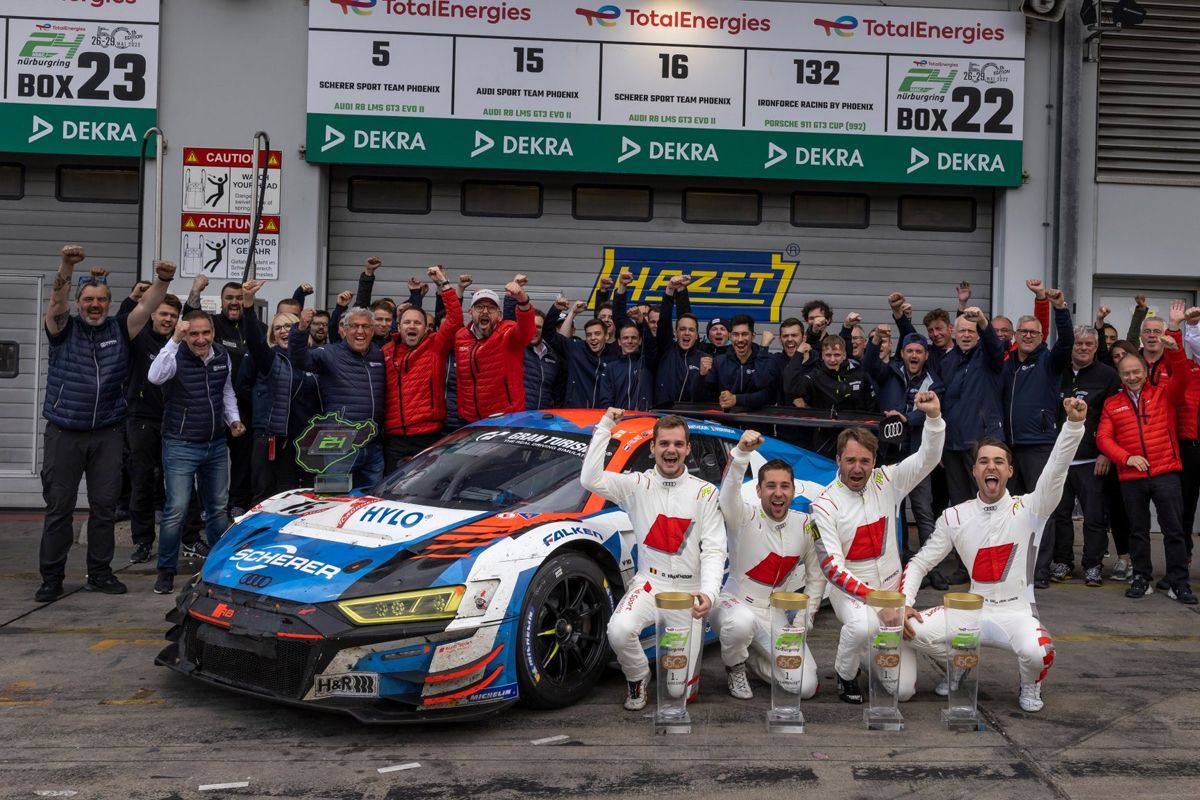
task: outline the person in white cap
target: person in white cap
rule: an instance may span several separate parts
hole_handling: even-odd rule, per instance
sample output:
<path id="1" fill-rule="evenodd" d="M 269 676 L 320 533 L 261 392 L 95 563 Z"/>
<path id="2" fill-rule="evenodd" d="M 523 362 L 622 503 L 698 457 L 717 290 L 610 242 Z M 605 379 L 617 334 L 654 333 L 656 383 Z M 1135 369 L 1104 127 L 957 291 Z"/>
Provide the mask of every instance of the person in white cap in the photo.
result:
<path id="1" fill-rule="evenodd" d="M 501 320 L 500 299 L 496 292 L 488 289 L 478 289 L 473 293 L 468 308 L 471 324 L 457 332 L 454 344 L 458 416 L 466 424 L 495 414 L 522 411 L 525 407 L 523 367 L 524 349 L 534 338 L 536 331 L 534 312 L 529 297 L 518 282 L 512 281 L 505 286 L 506 295 L 517 301 L 516 320 Z"/>

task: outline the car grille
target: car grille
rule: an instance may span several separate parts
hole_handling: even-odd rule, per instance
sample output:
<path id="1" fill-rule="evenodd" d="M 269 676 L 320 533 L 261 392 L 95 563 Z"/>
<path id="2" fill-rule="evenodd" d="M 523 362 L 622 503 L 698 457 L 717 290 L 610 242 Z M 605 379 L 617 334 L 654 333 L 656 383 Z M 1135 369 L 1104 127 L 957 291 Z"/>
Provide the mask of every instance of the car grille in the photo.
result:
<path id="1" fill-rule="evenodd" d="M 198 632 L 201 623 L 188 621 L 185 641 L 186 657 L 195 664 L 198 672 L 216 678 L 277 695 L 299 699 L 306 689 L 313 647 L 310 643 L 275 640 L 275 658 L 269 658 L 244 650 L 220 646 L 200 639 Z"/>

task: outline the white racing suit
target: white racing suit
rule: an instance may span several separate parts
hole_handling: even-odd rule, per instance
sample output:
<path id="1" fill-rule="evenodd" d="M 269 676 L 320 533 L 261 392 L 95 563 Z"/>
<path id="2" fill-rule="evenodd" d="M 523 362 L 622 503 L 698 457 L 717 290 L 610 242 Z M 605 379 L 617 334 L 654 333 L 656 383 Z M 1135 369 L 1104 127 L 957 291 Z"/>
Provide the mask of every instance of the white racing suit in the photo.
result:
<path id="1" fill-rule="evenodd" d="M 836 479 L 812 502 L 809 529 L 821 560 L 820 565 L 832 587 L 830 594 L 831 604 L 842 625 L 835 663 L 835 671 L 844 680 L 854 680 L 867 654 L 870 639 L 879 629 L 878 614 L 866 605 L 865 599 L 870 592 L 878 590 L 895 591 L 900 587 L 901 565 L 896 527 L 899 506 L 910 491 L 934 469 L 941 457 L 946 425 L 944 418 L 940 416 L 926 421 L 919 450 L 898 464 L 874 469 L 862 491 L 855 492 Z M 914 655 L 909 647 L 902 645 L 897 691 L 898 700 L 909 700 L 915 691 L 916 668 Z"/>
<path id="2" fill-rule="evenodd" d="M 618 504 L 629 516 L 637 549 L 637 571 L 627 591 L 617 605 L 608 626 L 608 639 L 628 681 L 637 681 L 649 676 L 649 666 L 640 640 L 643 629 L 654 626 L 656 617 L 655 594 L 667 591 L 704 592 L 715 606 L 726 559 L 726 531 L 718 504 L 716 486 L 686 473 L 674 480 L 663 479 L 653 468 L 642 473 L 621 474 L 604 471 L 604 456 L 614 425 L 607 415 L 597 423 L 581 470 L 582 487 Z M 697 683 L 702 624 L 693 624 L 689 659 L 691 687 Z"/>
<path id="3" fill-rule="evenodd" d="M 1084 435 L 1085 424 L 1066 421 L 1033 492 L 1015 498 L 1006 493 L 996 504 L 985 505 L 978 497 L 945 510 L 927 543 L 909 560 L 901 584 L 909 606 L 913 605 L 923 577 L 954 548 L 971 574 L 971 591 L 984 597 L 981 621 L 981 644 L 1006 649 L 1017 656 L 1022 684 L 1038 683 L 1044 680 L 1055 657 L 1052 638 L 1036 616 L 1031 578 L 1044 527 L 1058 505 L 1072 459 Z M 948 648 L 943 611 L 940 607 L 921 612 L 925 622 L 910 621 L 917 632 L 912 646 L 943 660 Z"/>
<path id="4" fill-rule="evenodd" d="M 825 592 L 826 581 L 820 569 L 814 543 L 806 532 L 807 515 L 791 509 L 783 521 L 778 522 L 767 516 L 760 503 L 747 503 L 742 494 L 743 481 L 751 456 L 735 446 L 720 492 L 720 504 L 729 535 L 729 575 L 709 621 L 719 634 L 722 662 L 728 667 L 745 662 L 763 680 L 769 683 L 773 680 L 774 644 L 771 639 L 773 614 L 782 617 L 788 612 L 768 606 L 772 591 L 799 591 L 802 586 L 810 599 L 803 623 L 807 633 Z M 805 640 L 801 674 L 794 677 L 796 685 L 784 685 L 789 691 L 798 692 L 806 700 L 817 692 L 818 678 L 815 663 Z"/>

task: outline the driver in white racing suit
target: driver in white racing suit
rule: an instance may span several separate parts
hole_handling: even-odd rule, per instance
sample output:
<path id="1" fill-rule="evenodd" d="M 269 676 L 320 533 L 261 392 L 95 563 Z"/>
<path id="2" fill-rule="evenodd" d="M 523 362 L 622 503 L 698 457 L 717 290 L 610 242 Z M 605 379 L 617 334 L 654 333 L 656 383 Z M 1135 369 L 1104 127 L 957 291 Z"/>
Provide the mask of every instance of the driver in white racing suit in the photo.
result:
<path id="1" fill-rule="evenodd" d="M 871 638 L 879 629 L 879 615 L 864 602 L 869 593 L 877 590 L 898 591 L 902 571 L 896 527 L 899 505 L 912 489 L 934 469 L 941 457 L 946 425 L 936 393 L 929 391 L 916 393 L 913 406 L 927 414 L 919 450 L 896 465 L 874 467 L 878 442 L 872 433 L 862 428 L 843 429 L 837 440 L 838 477 L 811 503 L 810 533 L 815 542 L 821 567 L 831 585 L 830 602 L 842 625 L 835 663 L 839 700 L 860 705 L 864 700 L 858 677 Z M 910 648 L 902 646 L 896 698 L 906 702 L 914 693 L 916 673 L 915 657 Z"/>
<path id="2" fill-rule="evenodd" d="M 610 408 L 597 424 L 582 466 L 581 481 L 583 487 L 617 504 L 628 514 L 636 543 L 638 568 L 629 588 L 616 607 L 608 625 L 608 638 L 628 682 L 625 709 L 640 710 L 646 705 L 650 668 L 640 640 L 643 629 L 654 625 L 656 616 L 655 594 L 666 591 L 686 591 L 694 596 L 693 618 L 700 621 L 710 610 L 717 599 L 726 559 L 726 533 L 715 486 L 688 473 L 685 461 L 690 452 L 690 439 L 686 421 L 676 416 L 664 416 L 655 423 L 651 450 L 656 466 L 642 473 L 620 474 L 604 470 L 604 457 L 613 430 L 623 417 L 622 409 Z M 689 691 L 694 693 L 699 673 L 700 625 L 694 625 L 691 645 Z"/>
<path id="3" fill-rule="evenodd" d="M 910 614 L 923 577 L 954 548 L 971 573 L 971 592 L 984 597 L 981 625 L 981 644 L 1006 649 L 1017 655 L 1020 675 L 1019 705 L 1027 713 L 1042 709 L 1041 686 L 1055 657 L 1052 638 L 1036 616 L 1031 578 L 1043 529 L 1059 503 L 1072 459 L 1085 434 L 1086 401 L 1069 396 L 1062 402 L 1068 416 L 1033 492 L 1019 497 L 1009 496 L 1006 486 L 1013 473 L 1011 450 L 1002 442 L 983 438 L 976 446 L 972 470 L 979 489 L 978 497 L 945 510 L 923 548 L 908 561 L 902 583 Z M 907 623 L 905 635 L 919 649 L 943 658 L 949 645 L 941 615 L 942 607 L 927 610 Z M 962 673 L 951 674 L 936 691 L 944 696 L 962 678 Z"/>
<path id="4" fill-rule="evenodd" d="M 720 489 L 720 506 L 726 522 L 729 540 L 729 575 L 709 621 L 719 634 L 722 660 L 726 666 L 730 695 L 745 700 L 754 696 L 747 677 L 747 664 L 765 682 L 773 681 L 772 614 L 786 614 L 784 610 L 769 607 L 770 594 L 775 591 L 798 591 L 802 585 L 810 600 L 802 623 L 808 632 L 826 587 L 813 541 L 805 531 L 808 515 L 790 508 L 795 495 L 794 472 L 787 462 L 774 458 L 758 467 L 757 486 L 758 503 L 745 502 L 742 493 L 743 480 L 753 452 L 763 444 L 763 434 L 746 430 L 734 450 Z M 816 667 L 806 641 L 800 671 L 790 689 L 806 700 L 816 694 L 818 683 Z"/>

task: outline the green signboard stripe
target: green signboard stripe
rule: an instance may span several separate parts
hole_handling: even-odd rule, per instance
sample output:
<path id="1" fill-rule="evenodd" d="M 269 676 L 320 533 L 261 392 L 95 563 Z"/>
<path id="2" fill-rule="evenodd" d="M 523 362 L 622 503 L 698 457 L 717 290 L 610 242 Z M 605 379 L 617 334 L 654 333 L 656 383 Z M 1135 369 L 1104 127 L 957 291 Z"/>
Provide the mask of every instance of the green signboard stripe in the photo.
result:
<path id="1" fill-rule="evenodd" d="M 121 108 L 106 106 L 51 105 L 16 103 L 0 103 L 0 152 L 87 155 L 128 157 L 138 157 L 142 137 L 146 130 L 156 125 L 157 111 L 153 108 Z"/>

